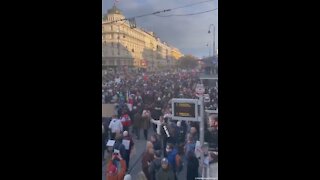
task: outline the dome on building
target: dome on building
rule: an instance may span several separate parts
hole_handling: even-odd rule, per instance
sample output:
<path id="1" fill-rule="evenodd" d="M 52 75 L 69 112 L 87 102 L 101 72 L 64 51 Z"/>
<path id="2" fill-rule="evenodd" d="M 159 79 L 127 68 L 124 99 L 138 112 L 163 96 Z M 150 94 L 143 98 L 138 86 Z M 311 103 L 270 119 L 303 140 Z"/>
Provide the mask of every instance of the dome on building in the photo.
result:
<path id="1" fill-rule="evenodd" d="M 108 10 L 108 14 L 122 14 L 120 10 L 114 5 L 115 6 L 111 7 L 113 8 Z"/>

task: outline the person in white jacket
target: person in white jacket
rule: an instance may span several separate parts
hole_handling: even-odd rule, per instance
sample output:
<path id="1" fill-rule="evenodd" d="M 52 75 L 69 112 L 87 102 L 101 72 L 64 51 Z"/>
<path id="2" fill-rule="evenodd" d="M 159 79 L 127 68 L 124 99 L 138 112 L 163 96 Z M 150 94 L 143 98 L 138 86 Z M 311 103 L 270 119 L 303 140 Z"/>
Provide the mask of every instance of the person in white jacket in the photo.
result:
<path id="1" fill-rule="evenodd" d="M 122 120 L 115 118 L 118 116 L 114 115 L 113 115 L 112 119 L 109 125 L 109 127 L 111 130 L 111 139 L 115 139 L 116 133 L 117 132 L 121 132 L 123 131 L 123 127 L 121 121 Z"/>
<path id="2" fill-rule="evenodd" d="M 158 120 L 151 119 L 151 122 L 157 125 L 157 127 L 156 131 L 159 136 L 161 135 L 161 125 L 162 125 L 164 121 L 163 116 L 160 116 L 160 119 Z"/>

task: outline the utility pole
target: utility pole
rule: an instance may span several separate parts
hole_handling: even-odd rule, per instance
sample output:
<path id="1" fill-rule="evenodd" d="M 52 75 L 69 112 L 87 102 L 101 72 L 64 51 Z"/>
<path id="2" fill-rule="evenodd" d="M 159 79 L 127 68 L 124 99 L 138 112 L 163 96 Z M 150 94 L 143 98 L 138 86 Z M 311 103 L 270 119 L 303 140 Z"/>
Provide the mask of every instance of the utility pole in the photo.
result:
<path id="1" fill-rule="evenodd" d="M 210 30 L 211 26 L 213 26 L 213 56 L 217 55 L 216 54 L 215 49 L 215 28 L 214 24 L 210 24 L 208 33 L 210 34 L 211 33 Z"/>
<path id="2" fill-rule="evenodd" d="M 204 125 L 205 121 L 204 112 L 204 99 L 202 94 L 199 98 L 200 110 L 200 146 L 203 147 L 204 143 Z M 204 175 L 204 168 L 203 164 L 204 160 L 204 155 L 202 152 L 200 158 L 200 163 L 202 168 L 201 169 L 201 177 L 205 176 Z"/>

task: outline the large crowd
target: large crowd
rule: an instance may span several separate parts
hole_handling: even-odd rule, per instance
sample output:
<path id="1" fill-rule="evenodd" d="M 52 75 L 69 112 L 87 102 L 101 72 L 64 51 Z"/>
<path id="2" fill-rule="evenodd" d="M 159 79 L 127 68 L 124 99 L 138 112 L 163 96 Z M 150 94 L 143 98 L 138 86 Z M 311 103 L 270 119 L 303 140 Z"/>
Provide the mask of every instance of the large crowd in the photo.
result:
<path id="1" fill-rule="evenodd" d="M 201 163 L 196 151 L 196 142 L 199 141 L 199 122 L 177 121 L 171 119 L 171 104 L 170 100 L 173 98 L 197 98 L 194 88 L 200 81 L 196 72 L 188 73 L 164 73 L 155 74 L 140 73 L 134 74 L 108 74 L 103 77 L 102 92 L 102 103 L 107 103 L 116 104 L 113 117 L 104 117 L 102 125 L 102 158 L 106 157 L 104 153 L 106 150 L 110 155 L 110 159 L 107 164 L 106 175 L 108 180 L 119 179 L 129 179 L 130 166 L 129 166 L 130 158 L 134 151 L 135 147 L 134 139 L 138 140 L 144 138 L 147 142 L 146 149 L 142 156 L 141 164 L 143 170 L 138 174 L 139 179 L 154 180 L 159 180 L 168 179 L 177 180 L 178 174 L 185 168 L 187 168 L 187 173 L 185 179 L 192 180 L 199 176 L 199 172 L 194 170 L 199 168 L 199 166 L 204 166 L 210 169 L 210 165 L 217 161 L 218 139 L 218 118 L 215 116 L 207 116 L 208 121 L 205 125 L 205 140 L 208 144 L 210 151 L 203 152 L 205 156 L 205 160 Z M 206 86 L 206 92 L 210 97 L 210 101 L 206 104 L 208 109 L 217 107 L 217 86 Z M 153 135 L 148 134 L 150 128 L 153 129 Z M 107 145 L 110 140 L 115 143 Z M 140 136 L 142 131 L 143 137 Z"/>

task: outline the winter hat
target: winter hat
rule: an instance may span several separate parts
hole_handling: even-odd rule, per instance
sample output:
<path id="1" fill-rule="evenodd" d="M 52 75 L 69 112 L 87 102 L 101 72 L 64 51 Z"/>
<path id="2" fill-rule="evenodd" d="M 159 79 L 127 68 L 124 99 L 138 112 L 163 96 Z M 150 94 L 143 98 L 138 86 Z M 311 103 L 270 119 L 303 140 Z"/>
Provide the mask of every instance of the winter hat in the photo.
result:
<path id="1" fill-rule="evenodd" d="M 168 159 L 167 158 L 163 158 L 161 161 L 161 164 L 168 164 Z"/>
<path id="2" fill-rule="evenodd" d="M 178 121 L 177 124 L 178 127 L 181 127 L 181 121 Z"/>
<path id="3" fill-rule="evenodd" d="M 124 176 L 124 180 L 131 180 L 131 176 L 132 175 L 128 174 Z"/>

